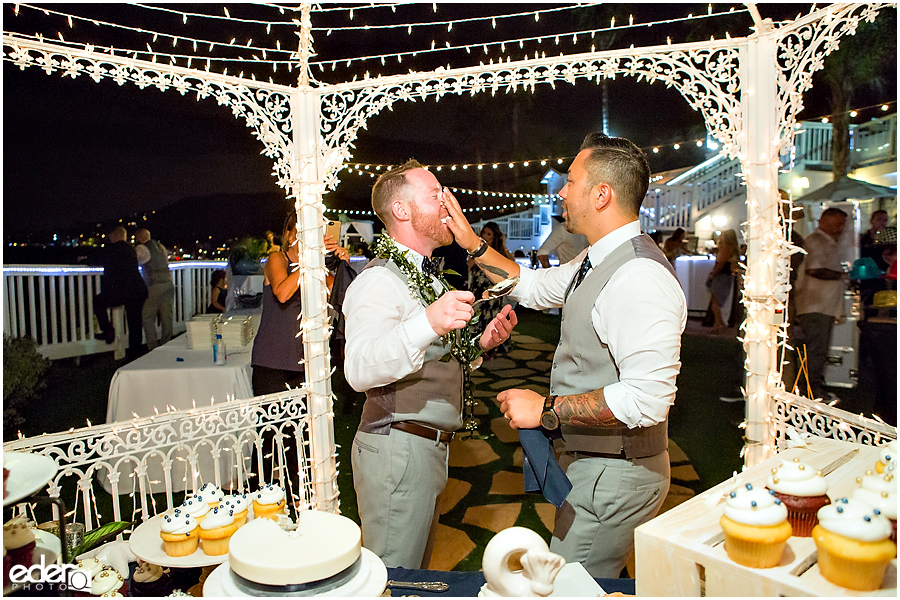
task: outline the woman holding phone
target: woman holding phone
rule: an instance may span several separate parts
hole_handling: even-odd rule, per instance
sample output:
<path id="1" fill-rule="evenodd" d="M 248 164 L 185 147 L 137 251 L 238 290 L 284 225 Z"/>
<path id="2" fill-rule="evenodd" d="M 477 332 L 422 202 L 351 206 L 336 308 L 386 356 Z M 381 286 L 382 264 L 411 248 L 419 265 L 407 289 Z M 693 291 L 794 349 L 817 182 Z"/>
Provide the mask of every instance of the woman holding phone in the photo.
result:
<path id="1" fill-rule="evenodd" d="M 300 387 L 304 381 L 303 352 L 302 341 L 298 335 L 301 310 L 300 283 L 300 271 L 296 268 L 299 258 L 296 227 L 297 223 L 296 212 L 292 211 L 287 217 L 284 225 L 280 250 L 269 254 L 265 267 L 265 274 L 262 305 L 263 309 L 258 331 L 254 340 L 251 360 L 253 393 L 259 395 L 280 392 L 286 389 Z M 338 247 L 335 240 L 327 235 L 325 242 L 327 251 L 342 251 L 345 256 L 347 251 Z"/>

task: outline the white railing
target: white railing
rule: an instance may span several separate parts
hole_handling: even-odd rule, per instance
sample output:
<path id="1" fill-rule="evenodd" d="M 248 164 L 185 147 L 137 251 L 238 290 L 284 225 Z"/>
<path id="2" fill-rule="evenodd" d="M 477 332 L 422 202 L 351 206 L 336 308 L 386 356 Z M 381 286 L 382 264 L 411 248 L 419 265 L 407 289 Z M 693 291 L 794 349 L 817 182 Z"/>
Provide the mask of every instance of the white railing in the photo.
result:
<path id="1" fill-rule="evenodd" d="M 174 507 L 173 489 L 197 490 L 206 482 L 237 491 L 252 491 L 264 483 L 280 483 L 293 507 L 329 510 L 338 505 L 337 469 L 326 472 L 325 466 L 334 465 L 335 448 L 325 449 L 327 456 L 315 456 L 316 446 L 309 443 L 314 419 L 331 419 L 330 414 L 312 417 L 307 409 L 305 391 L 293 390 L 260 397 L 217 404 L 207 407 L 21 439 L 3 445 L 4 452 L 15 451 L 45 455 L 56 461 L 60 468 L 46 489 L 49 496 L 64 499 L 75 521 L 83 523 L 88 530 L 112 520 L 144 520 Z M 328 497 L 317 497 L 316 487 L 323 483 Z M 155 498 L 151 492 L 155 487 L 165 494 L 164 500 Z M 98 506 L 107 507 L 111 501 L 111 514 L 101 514 Z M 204 462 L 213 466 L 203 470 Z"/>
<path id="2" fill-rule="evenodd" d="M 897 113 L 856 125 L 850 125 L 851 141 L 850 169 L 897 159 Z M 832 146 L 833 128 L 831 123 L 804 121 L 795 136 L 795 164 L 819 164 L 829 166 L 833 161 Z M 790 155 L 782 157 L 782 165 L 787 168 L 790 164 Z"/>
<path id="3" fill-rule="evenodd" d="M 93 298 L 100 290 L 101 267 L 53 265 L 48 266 L 26 265 L 3 265 L 3 333 L 13 338 L 28 337 L 34 339 L 40 352 L 48 358 L 55 359 L 85 355 L 108 351 L 110 346 L 93 338 L 97 330 L 93 312 Z M 174 329 L 177 333 L 185 329 L 184 323 L 198 313 L 204 312 L 210 301 L 210 278 L 212 270 L 225 268 L 226 262 L 206 261 L 181 261 L 169 263 L 175 284 Z"/>

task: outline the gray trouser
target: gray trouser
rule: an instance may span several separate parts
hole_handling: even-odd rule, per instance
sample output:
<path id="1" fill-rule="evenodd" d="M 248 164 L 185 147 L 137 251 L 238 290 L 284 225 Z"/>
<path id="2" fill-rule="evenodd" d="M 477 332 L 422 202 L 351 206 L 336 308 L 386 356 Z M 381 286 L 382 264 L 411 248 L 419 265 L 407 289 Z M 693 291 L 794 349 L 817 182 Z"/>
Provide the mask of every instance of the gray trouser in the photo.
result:
<path id="1" fill-rule="evenodd" d="M 566 501 L 556 512 L 556 519 L 550 549 L 570 562 L 580 562 L 593 578 L 618 578 L 634 551 L 634 529 L 656 516 L 668 492 L 670 480 L 670 462 L 668 452 L 664 451 L 656 456 L 637 459 L 577 458 L 569 452 L 560 456 L 560 464 L 573 484 L 573 488 Z"/>
<path id="2" fill-rule="evenodd" d="M 825 392 L 824 379 L 824 369 L 830 348 L 831 334 L 835 320 L 834 316 L 821 313 L 806 313 L 797 316 L 797 321 L 802 331 L 800 342 L 806 346 L 807 366 L 810 384 L 814 397 L 822 398 Z M 801 383 L 799 387 L 802 393 L 807 389 Z"/>
<path id="3" fill-rule="evenodd" d="M 412 569 L 427 568 L 438 522 L 438 499 L 446 484 L 448 475 L 448 445 L 392 429 L 389 435 L 370 434 L 358 431 L 354 439 L 351 455 L 353 477 L 362 529 L 363 545 L 381 558 L 387 567 L 402 567 Z"/>
<path id="4" fill-rule="evenodd" d="M 174 284 L 170 283 L 148 285 L 148 296 L 143 306 L 142 315 L 142 324 L 148 347 L 151 350 L 169 341 L 172 337 L 173 328 Z M 157 335 L 156 321 L 158 316 L 161 328 L 161 336 Z"/>

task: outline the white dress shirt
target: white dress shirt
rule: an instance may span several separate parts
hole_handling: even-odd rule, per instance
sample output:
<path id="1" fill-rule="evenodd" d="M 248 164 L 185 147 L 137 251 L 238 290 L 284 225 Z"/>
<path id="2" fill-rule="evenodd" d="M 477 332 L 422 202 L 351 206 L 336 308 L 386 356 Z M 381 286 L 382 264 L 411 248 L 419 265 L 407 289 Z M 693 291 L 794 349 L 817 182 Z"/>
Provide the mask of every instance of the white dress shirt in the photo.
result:
<path id="1" fill-rule="evenodd" d="M 559 260 L 560 265 L 568 262 L 583 252 L 588 245 L 588 241 L 584 235 L 572 234 L 568 232 L 563 224 L 557 222 L 553 218 L 553 226 L 549 235 L 537 252 L 538 256 L 554 253 Z"/>
<path id="2" fill-rule="evenodd" d="M 354 280 L 347 290 L 342 307 L 346 322 L 346 339 L 344 372 L 347 382 L 358 392 L 392 383 L 422 368 L 427 348 L 439 336 L 430 326 L 422 302 L 412 297 L 408 285 L 384 266 L 364 269 Z M 423 256 L 396 242 L 401 252 L 408 251 L 407 259 L 420 270 Z M 435 290 L 440 290 L 440 284 L 434 279 Z"/>
<path id="3" fill-rule="evenodd" d="M 608 346 L 619 371 L 619 382 L 604 387 L 604 397 L 613 414 L 630 428 L 650 426 L 664 421 L 675 398 L 677 376 L 680 370 L 681 336 L 686 325 L 687 311 L 684 293 L 677 279 L 660 264 L 649 258 L 637 258 L 626 263 L 615 272 L 594 303 L 591 320 L 598 337 Z M 555 268 L 538 270 L 521 269 L 520 281 L 511 295 L 526 307 L 540 309 L 563 306 L 565 292 L 579 268 L 585 254 L 589 254 L 592 266 L 596 267 L 618 246 L 641 234 L 639 222 L 633 221 L 605 236 L 568 263 Z"/>
<path id="4" fill-rule="evenodd" d="M 826 269 L 843 272 L 839 243 L 819 228 L 804 239 L 804 248 L 807 253 L 800 267 L 797 280 L 796 305 L 797 314 L 819 313 L 836 317 L 844 316 L 844 304 L 843 297 L 846 286 L 844 279 L 828 280 L 818 279 L 807 274 L 806 270 Z"/>

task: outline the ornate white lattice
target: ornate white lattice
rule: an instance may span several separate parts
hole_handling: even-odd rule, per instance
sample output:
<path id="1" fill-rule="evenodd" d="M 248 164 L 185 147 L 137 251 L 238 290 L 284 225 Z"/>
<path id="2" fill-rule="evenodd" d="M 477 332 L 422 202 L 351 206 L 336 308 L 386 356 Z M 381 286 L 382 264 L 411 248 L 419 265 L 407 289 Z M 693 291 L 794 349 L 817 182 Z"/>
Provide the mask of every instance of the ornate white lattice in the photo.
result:
<path id="1" fill-rule="evenodd" d="M 776 423 L 776 440 L 779 451 L 786 449 L 789 439 L 786 432 L 788 427 L 817 436 L 873 446 L 880 446 L 898 438 L 896 428 L 881 422 L 855 415 L 834 407 L 829 406 L 821 402 L 781 391 L 775 394 L 772 413 Z"/>
<path id="2" fill-rule="evenodd" d="M 147 518 L 173 507 L 173 488 L 195 490 L 208 481 L 229 489 L 246 490 L 249 483 L 256 487 L 262 482 L 277 482 L 284 486 L 295 506 L 329 510 L 338 494 L 336 469 L 323 483 L 316 467 L 334 456 L 314 456 L 315 449 L 310 442 L 311 415 L 307 412 L 305 391 L 295 390 L 266 396 L 144 418 L 17 440 L 4 445 L 4 451 L 22 451 L 45 455 L 55 460 L 60 468 L 47 490 L 51 497 L 59 497 L 66 486 L 67 498 L 75 487 L 75 506 L 68 506 L 89 528 L 110 519 L 97 512 L 97 497 L 105 493 L 101 488 L 111 490 L 113 519 Z M 155 484 L 165 490 L 165 506 L 158 506 L 151 492 Z M 329 498 L 317 497 L 316 486 L 325 483 Z"/>

